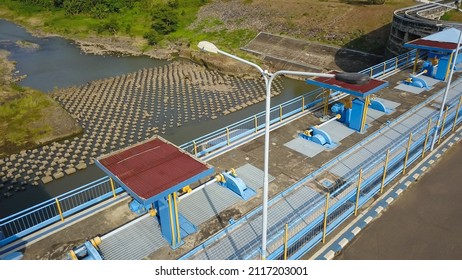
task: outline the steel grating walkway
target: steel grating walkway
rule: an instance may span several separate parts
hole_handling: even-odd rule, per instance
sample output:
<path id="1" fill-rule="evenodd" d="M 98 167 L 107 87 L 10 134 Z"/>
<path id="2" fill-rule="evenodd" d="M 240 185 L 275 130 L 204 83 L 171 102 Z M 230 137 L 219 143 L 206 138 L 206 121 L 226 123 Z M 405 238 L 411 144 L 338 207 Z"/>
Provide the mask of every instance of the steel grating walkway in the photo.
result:
<path id="1" fill-rule="evenodd" d="M 179 204 L 179 212 L 191 222 L 197 226 L 215 216 L 224 210 L 228 208 L 242 199 L 236 194 L 230 190 L 216 183 L 213 183 L 200 190 L 192 193 L 187 199 L 182 200 Z M 247 186 L 255 190 L 255 191 L 263 186 L 263 171 L 250 164 L 245 164 L 245 165 L 236 169 L 237 176 L 243 180 Z M 269 175 L 269 182 L 275 180 L 274 176 Z"/>
<path id="2" fill-rule="evenodd" d="M 326 147 L 308 140 L 306 140 L 300 137 L 298 137 L 284 144 L 287 147 L 304 155 L 309 157 L 313 157 L 327 149 Z M 335 121 L 324 125 L 321 129 L 327 133 L 328 133 L 332 140 L 337 146 L 341 140 L 342 140 L 350 135 L 356 131 L 347 127 L 343 124 L 339 122 Z M 330 148 L 334 149 L 335 147 Z"/>
<path id="3" fill-rule="evenodd" d="M 238 202 L 241 198 L 230 190 L 216 183 L 213 183 L 198 191 L 194 192 L 187 198 L 179 202 L 179 212 L 192 223 L 197 226 L 218 214 L 232 205 Z"/>
<path id="4" fill-rule="evenodd" d="M 350 151 L 348 156 L 344 157 L 341 161 L 334 159 L 329 171 L 344 179 L 349 177 L 370 160 L 384 155 L 387 149 L 393 146 L 392 157 L 406 149 L 406 144 L 403 140 L 403 135 L 408 135 L 416 126 L 427 122 L 429 118 L 438 115 L 438 108 L 426 105 L 412 112 L 408 112 L 404 118 L 378 132 L 374 138 L 370 139 L 364 144 Z M 208 241 L 183 257 L 189 259 L 249 259 L 256 258 L 260 248 L 261 224 L 261 210 L 255 211 L 244 217 L 242 221 L 230 226 L 216 235 L 213 242 Z M 281 236 L 281 232 L 285 223 L 299 221 L 300 225 L 306 225 L 323 211 L 323 207 L 317 203 L 322 195 L 304 185 L 293 190 L 286 196 L 278 196 L 270 201 L 268 211 L 268 237 L 276 235 Z M 448 101 L 454 100 L 462 91 L 462 83 L 459 79 L 453 86 L 448 95 Z M 268 240 L 268 253 L 282 244 L 282 237 L 277 240 Z M 355 188 L 353 183 L 348 189 L 336 198 L 340 199 L 346 192 Z M 365 178 L 380 167 L 380 163 L 376 168 L 369 170 Z M 412 137 L 415 141 L 425 133 L 421 133 Z M 316 176 L 305 183 L 322 179 Z M 435 98 L 435 102 L 440 102 L 441 98 Z M 303 226 L 294 226 L 293 228 L 303 228 Z M 400 145 L 396 146 L 398 140 Z M 325 174 L 322 172 L 317 176 Z"/>
<path id="5" fill-rule="evenodd" d="M 298 137 L 284 144 L 284 146 L 285 146 L 299 153 L 311 158 L 315 156 L 320 153 L 326 149 L 324 146 L 318 144 L 311 141 L 306 140 L 300 137 Z"/>
<path id="6" fill-rule="evenodd" d="M 99 247 L 105 260 L 139 260 L 145 258 L 151 253 L 164 246 L 168 245 L 167 241 L 162 236 L 158 222 L 149 215 L 145 215 L 101 237 L 102 241 Z"/>
<path id="7" fill-rule="evenodd" d="M 198 260 L 209 259 L 244 259 L 255 253 L 255 246 L 259 246 L 261 238 L 261 231 L 262 224 L 261 215 L 254 215 L 244 223 L 240 223 L 233 231 L 233 234 L 228 234 L 195 255 L 191 258 Z M 270 238 L 273 232 L 283 232 L 285 223 L 291 220 L 301 220 L 306 226 L 310 221 L 299 214 L 311 208 L 318 198 L 323 197 L 320 193 L 306 186 L 302 186 L 285 197 L 283 197 L 269 208 L 268 218 L 268 226 L 269 230 L 268 235 Z M 286 219 L 289 215 L 290 219 Z"/>
<path id="8" fill-rule="evenodd" d="M 243 180 L 247 186 L 251 188 L 256 191 L 261 188 L 263 187 L 263 182 L 264 172 L 260 169 L 248 163 L 236 169 L 237 176 Z M 270 183 L 272 181 L 276 178 L 270 174 L 269 174 L 268 179 Z"/>

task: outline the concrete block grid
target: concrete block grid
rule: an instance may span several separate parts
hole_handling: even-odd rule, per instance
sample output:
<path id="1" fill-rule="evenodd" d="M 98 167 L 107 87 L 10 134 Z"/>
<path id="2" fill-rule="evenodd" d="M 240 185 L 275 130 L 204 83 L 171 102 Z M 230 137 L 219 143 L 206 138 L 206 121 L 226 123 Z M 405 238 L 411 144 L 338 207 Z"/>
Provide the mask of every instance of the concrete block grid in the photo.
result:
<path id="1" fill-rule="evenodd" d="M 439 146 L 414 168 L 394 186 L 389 190 L 377 201 L 363 213 L 359 215 L 351 224 L 330 242 L 315 254 L 311 259 L 322 260 L 330 260 L 334 258 L 364 229 L 374 220 L 379 217 L 383 210 L 385 210 L 406 190 L 420 177 L 424 174 L 429 171 L 432 166 L 435 165 L 445 152 L 461 140 L 462 134 L 462 129 L 459 129 Z"/>

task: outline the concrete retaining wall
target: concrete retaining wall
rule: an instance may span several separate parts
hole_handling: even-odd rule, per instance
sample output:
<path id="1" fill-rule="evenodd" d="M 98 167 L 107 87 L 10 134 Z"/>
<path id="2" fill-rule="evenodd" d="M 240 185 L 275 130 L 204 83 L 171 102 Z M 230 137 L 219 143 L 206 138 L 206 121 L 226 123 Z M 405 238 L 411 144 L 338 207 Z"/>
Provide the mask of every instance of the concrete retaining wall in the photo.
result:
<path id="1" fill-rule="evenodd" d="M 430 4 L 425 4 L 405 8 L 397 10 L 394 13 L 393 20 L 386 48 L 385 57 L 390 58 L 409 51 L 409 49 L 404 48 L 403 45 L 408 42 L 416 39 L 424 37 L 443 30 L 448 27 L 462 27 L 461 23 L 450 22 L 440 20 L 440 17 L 453 8 Z M 455 6 L 451 2 L 448 6 Z"/>

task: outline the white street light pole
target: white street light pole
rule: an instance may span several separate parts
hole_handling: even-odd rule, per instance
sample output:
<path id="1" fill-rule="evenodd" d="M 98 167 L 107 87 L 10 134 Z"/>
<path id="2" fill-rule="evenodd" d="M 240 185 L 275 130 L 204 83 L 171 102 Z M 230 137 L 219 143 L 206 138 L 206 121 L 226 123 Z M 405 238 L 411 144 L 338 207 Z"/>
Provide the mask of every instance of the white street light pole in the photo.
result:
<path id="1" fill-rule="evenodd" d="M 438 133 L 438 131 L 440 128 L 441 119 L 443 115 L 444 108 L 446 103 L 447 96 L 449 91 L 455 67 L 462 42 L 462 31 L 460 30 L 459 29 L 460 35 L 459 33 L 459 38 L 457 46 L 454 57 L 453 62 L 449 61 L 450 64 L 453 63 L 450 72 L 446 86 L 442 101 L 437 123 L 433 137 L 430 150 L 433 151 L 436 141 Z"/>
<path id="2" fill-rule="evenodd" d="M 266 95 L 265 120 L 264 168 L 263 194 L 262 213 L 262 235 L 261 256 L 262 260 L 266 259 L 267 251 L 266 247 L 267 243 L 267 227 L 268 205 L 269 175 L 269 134 L 270 132 L 271 88 L 272 81 L 279 75 L 289 75 L 313 77 L 314 76 L 319 77 L 334 78 L 350 84 L 362 84 L 366 83 L 371 79 L 368 75 L 356 73 L 340 73 L 334 74 L 318 73 L 282 70 L 274 73 L 270 73 L 266 70 L 264 70 L 256 64 L 220 50 L 213 44 L 202 40 L 197 46 L 203 51 L 221 54 L 256 68 L 261 74 L 265 81 Z"/>

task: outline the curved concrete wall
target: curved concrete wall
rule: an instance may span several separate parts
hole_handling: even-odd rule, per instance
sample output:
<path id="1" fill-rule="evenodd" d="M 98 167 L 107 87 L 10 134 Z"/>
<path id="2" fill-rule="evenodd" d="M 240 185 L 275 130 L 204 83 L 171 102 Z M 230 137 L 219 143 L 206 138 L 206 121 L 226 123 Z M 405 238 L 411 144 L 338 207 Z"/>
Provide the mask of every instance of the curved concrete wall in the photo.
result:
<path id="1" fill-rule="evenodd" d="M 458 23 L 439 20 L 442 15 L 452 8 L 433 4 L 423 4 L 396 10 L 394 13 L 393 20 L 385 53 L 385 57 L 393 57 L 406 52 L 410 50 L 403 47 L 406 42 L 430 35 L 434 33 L 442 30 L 448 27 L 462 27 L 462 23 Z M 448 6 L 454 6 L 452 1 Z"/>

